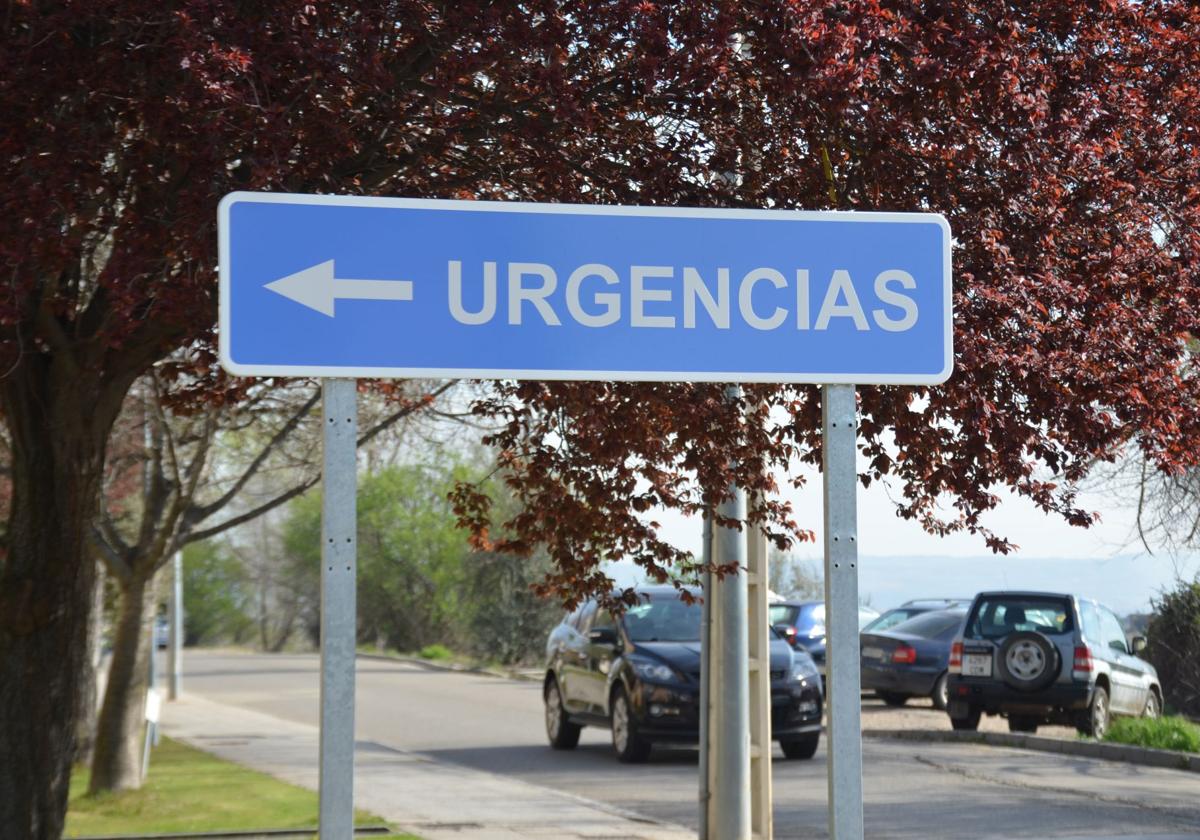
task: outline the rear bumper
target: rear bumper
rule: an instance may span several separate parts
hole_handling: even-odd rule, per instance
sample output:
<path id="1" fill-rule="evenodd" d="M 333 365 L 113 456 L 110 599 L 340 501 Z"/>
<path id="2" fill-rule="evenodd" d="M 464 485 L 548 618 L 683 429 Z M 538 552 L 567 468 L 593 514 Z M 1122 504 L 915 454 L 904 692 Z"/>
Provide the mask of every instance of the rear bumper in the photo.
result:
<path id="1" fill-rule="evenodd" d="M 966 704 L 990 713 L 1048 714 L 1057 711 L 1069 712 L 1086 709 L 1091 702 L 1092 686 L 1088 683 L 1077 682 L 1065 683 L 1055 683 L 1044 689 L 1033 692 L 1018 691 L 998 681 L 992 680 L 977 680 L 952 674 L 949 678 L 949 696 L 953 707 Z"/>
<path id="2" fill-rule="evenodd" d="M 944 669 L 882 668 L 864 665 L 861 670 L 861 685 L 863 690 L 882 691 L 908 695 L 925 696 L 932 693 L 935 682 Z"/>

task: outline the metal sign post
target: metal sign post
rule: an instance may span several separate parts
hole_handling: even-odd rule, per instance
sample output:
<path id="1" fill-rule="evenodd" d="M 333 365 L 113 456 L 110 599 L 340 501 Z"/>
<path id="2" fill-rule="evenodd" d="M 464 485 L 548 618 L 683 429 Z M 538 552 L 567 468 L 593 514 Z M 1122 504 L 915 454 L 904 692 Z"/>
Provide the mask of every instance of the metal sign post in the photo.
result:
<path id="1" fill-rule="evenodd" d="M 353 835 L 353 791 L 356 623 L 356 440 L 357 436 L 356 383 L 353 379 L 323 379 L 322 384 L 323 466 L 322 483 L 322 537 L 320 639 L 321 656 L 319 789 L 319 832 L 321 840 L 350 840 Z"/>
<path id="2" fill-rule="evenodd" d="M 822 445 L 823 457 L 827 670 L 829 719 L 827 740 L 828 768 L 829 835 L 836 840 L 859 840 L 863 839 L 862 764 L 858 614 L 856 492 L 856 393 L 853 385 L 825 385 L 822 390 Z"/>

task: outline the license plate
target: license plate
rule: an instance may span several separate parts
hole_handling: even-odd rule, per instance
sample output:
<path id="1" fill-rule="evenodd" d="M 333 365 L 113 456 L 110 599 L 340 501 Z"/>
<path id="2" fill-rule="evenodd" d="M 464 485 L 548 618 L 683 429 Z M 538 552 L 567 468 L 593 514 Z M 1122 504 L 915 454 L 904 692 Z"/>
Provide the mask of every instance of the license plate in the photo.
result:
<path id="1" fill-rule="evenodd" d="M 862 657 L 867 658 L 881 660 L 884 658 L 884 652 L 880 647 L 869 646 L 862 649 Z"/>
<path id="2" fill-rule="evenodd" d="M 992 673 L 992 659 L 990 655 L 982 654 L 967 654 L 963 656 L 962 670 L 963 676 L 984 677 L 990 677 Z"/>

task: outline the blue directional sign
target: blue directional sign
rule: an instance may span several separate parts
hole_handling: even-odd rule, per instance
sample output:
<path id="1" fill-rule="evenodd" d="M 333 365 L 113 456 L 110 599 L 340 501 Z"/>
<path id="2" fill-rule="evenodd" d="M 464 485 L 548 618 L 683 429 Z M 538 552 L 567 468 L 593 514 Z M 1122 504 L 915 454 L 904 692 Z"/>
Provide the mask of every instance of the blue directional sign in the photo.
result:
<path id="1" fill-rule="evenodd" d="M 272 376 L 492 378 L 687 381 L 933 384 L 946 380 L 952 367 L 950 230 L 941 215 L 595 206 L 233 193 L 220 203 L 220 361 L 233 374 Z"/>

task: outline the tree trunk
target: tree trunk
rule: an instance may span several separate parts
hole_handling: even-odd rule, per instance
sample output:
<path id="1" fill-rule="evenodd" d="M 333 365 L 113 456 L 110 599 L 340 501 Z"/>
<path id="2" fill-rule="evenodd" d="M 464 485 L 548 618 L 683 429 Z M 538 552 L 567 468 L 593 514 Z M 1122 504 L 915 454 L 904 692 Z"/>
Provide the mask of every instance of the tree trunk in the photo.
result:
<path id="1" fill-rule="evenodd" d="M 84 669 L 80 677 L 79 693 L 76 711 L 76 736 L 74 758 L 75 764 L 88 764 L 92 761 L 97 722 L 98 700 L 98 674 L 101 659 L 104 609 L 105 575 L 102 564 L 96 563 L 95 583 L 93 588 L 92 615 L 89 627 Z"/>
<path id="2" fill-rule="evenodd" d="M 156 612 L 157 599 L 153 572 L 149 577 L 135 576 L 122 586 L 118 617 L 115 626 L 112 655 L 104 698 L 98 720 L 89 789 L 89 793 L 137 788 L 141 786 L 145 699 L 149 683 L 149 658 L 152 654 L 151 631 Z"/>
<path id="3" fill-rule="evenodd" d="M 88 389 L 76 369 L 53 363 L 31 348 L 17 368 L 0 381 L 0 403 L 12 441 L 12 498 L 8 526 L 8 549 L 0 567 L 0 839 L 58 840 L 63 830 L 75 736 L 75 712 L 79 695 L 79 675 L 84 672 L 96 568 L 86 535 L 96 512 L 105 444 L 116 411 L 111 394 Z"/>

